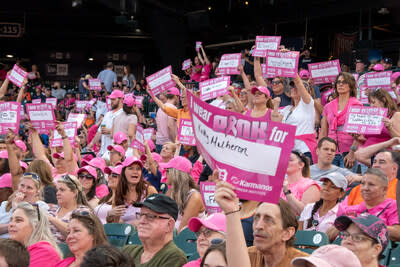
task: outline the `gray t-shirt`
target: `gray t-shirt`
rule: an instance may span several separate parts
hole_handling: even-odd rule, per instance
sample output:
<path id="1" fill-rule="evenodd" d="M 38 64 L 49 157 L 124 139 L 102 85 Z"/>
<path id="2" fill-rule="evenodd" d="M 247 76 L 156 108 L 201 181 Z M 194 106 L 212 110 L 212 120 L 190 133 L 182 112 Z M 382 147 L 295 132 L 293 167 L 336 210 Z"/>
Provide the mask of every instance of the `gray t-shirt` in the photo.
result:
<path id="1" fill-rule="evenodd" d="M 332 165 L 330 169 L 326 170 L 322 170 L 317 167 L 317 164 L 315 164 L 310 167 L 311 175 L 311 179 L 316 180 L 314 181 L 319 181 L 320 178 L 328 174 L 333 172 L 337 172 L 343 175 L 344 176 L 353 175 L 354 173 L 349 170 L 345 168 L 337 167 L 339 166 Z"/>

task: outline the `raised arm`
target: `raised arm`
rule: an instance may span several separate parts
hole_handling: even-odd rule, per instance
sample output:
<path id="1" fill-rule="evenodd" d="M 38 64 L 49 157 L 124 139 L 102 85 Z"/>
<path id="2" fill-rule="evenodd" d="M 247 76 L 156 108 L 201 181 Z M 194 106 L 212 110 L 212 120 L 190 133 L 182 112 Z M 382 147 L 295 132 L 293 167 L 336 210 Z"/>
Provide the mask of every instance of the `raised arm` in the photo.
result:
<path id="1" fill-rule="evenodd" d="M 355 153 L 355 158 L 360 162 L 368 166 L 371 166 L 371 158 L 380 150 L 386 148 L 388 148 L 395 145 L 399 145 L 400 143 L 400 137 L 396 137 L 387 141 L 371 145 L 358 149 Z"/>
<path id="2" fill-rule="evenodd" d="M 35 128 L 34 128 L 30 122 L 26 122 L 26 127 L 29 129 L 32 141 L 32 150 L 35 157 L 37 159 L 44 160 L 42 161 L 48 162 L 48 159 L 47 159 L 45 150 L 39 136 L 39 134 Z"/>
<path id="3" fill-rule="evenodd" d="M 238 68 L 241 74 L 242 79 L 244 84 L 245 90 L 246 88 L 249 92 L 251 91 L 251 87 L 250 82 L 245 72 L 244 71 L 243 65 L 240 64 Z"/>
<path id="4" fill-rule="evenodd" d="M 301 79 L 297 73 L 296 76 L 294 79 L 294 83 L 297 90 L 302 100 L 307 104 L 309 104 L 310 103 L 312 98 L 311 97 L 306 88 L 305 88 L 303 83 Z"/>
<path id="5" fill-rule="evenodd" d="M 254 75 L 258 86 L 262 86 L 267 87 L 267 85 L 262 75 L 262 71 L 261 67 L 260 58 L 258 57 L 254 57 Z"/>
<path id="6" fill-rule="evenodd" d="M 157 176 L 157 172 L 158 168 L 157 169 L 157 164 L 154 160 L 152 155 L 151 152 L 150 148 L 149 148 L 147 140 L 144 141 L 146 156 L 147 154 L 147 159 L 149 167 L 149 168 L 151 172 L 154 176 Z"/>
<path id="7" fill-rule="evenodd" d="M 9 131 L 6 136 L 5 140 L 8 154 L 8 158 L 9 166 L 12 177 L 12 187 L 13 191 L 17 190 L 20 178 L 23 172 L 18 159 L 15 152 L 14 147 L 15 134 L 14 133 L 10 128 Z"/>
<path id="8" fill-rule="evenodd" d="M 200 50 L 199 52 L 198 50 L 197 55 L 202 66 L 203 64 L 204 66 L 204 60 L 201 55 Z"/>
<path id="9" fill-rule="evenodd" d="M 69 173 L 74 173 L 78 168 L 77 162 L 74 160 L 73 153 L 73 149 L 66 134 L 63 126 L 61 122 L 57 122 L 56 129 L 61 136 L 63 141 L 64 159 L 66 161 L 67 171 Z"/>
<path id="10" fill-rule="evenodd" d="M 22 86 L 21 87 L 18 94 L 16 102 L 22 102 L 24 96 L 26 92 L 26 85 L 28 81 L 28 79 L 25 79 Z"/>
<path id="11" fill-rule="evenodd" d="M 157 105 L 157 106 L 165 112 L 165 106 L 160 99 L 159 99 L 150 92 L 150 88 L 148 85 L 146 88 L 147 93 L 150 95 L 153 100 Z"/>
<path id="12" fill-rule="evenodd" d="M 206 54 L 204 49 L 203 48 L 201 44 L 200 48 L 201 52 L 202 52 L 205 64 L 208 64 L 206 65 L 210 64 L 210 62 Z"/>
<path id="13" fill-rule="evenodd" d="M 233 86 L 229 86 L 227 89 L 232 95 L 238 108 L 238 112 L 241 113 L 245 112 L 245 108 L 243 104 L 235 92 L 235 91 Z"/>
<path id="14" fill-rule="evenodd" d="M 8 86 L 9 84 L 9 80 L 7 77 L 3 82 L 2 86 L 0 88 L 0 98 L 1 98 L 6 95 Z M 11 71 L 10 71 L 6 74 L 9 75 Z"/>
<path id="15" fill-rule="evenodd" d="M 187 89 L 186 88 L 180 81 L 179 77 L 173 74 L 171 75 L 172 79 L 180 89 L 182 89 L 183 92 L 186 92 Z"/>

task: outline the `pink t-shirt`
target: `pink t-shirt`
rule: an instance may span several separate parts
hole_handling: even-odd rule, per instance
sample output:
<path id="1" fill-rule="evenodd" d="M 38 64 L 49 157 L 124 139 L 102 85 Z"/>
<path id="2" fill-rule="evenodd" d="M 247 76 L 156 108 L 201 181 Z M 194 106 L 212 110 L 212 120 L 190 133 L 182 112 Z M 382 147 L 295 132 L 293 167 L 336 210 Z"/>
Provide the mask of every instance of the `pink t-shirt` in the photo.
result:
<path id="1" fill-rule="evenodd" d="M 199 82 L 200 80 L 201 75 L 202 65 L 195 65 L 192 69 L 191 79 L 196 82 Z"/>
<path id="2" fill-rule="evenodd" d="M 364 202 L 358 205 L 351 206 L 347 206 L 347 200 L 343 201 L 339 206 L 337 216 L 345 215 L 350 216 L 357 216 L 363 213 L 367 213 L 378 217 L 384 221 L 387 226 L 399 224 L 398 213 L 397 209 L 396 200 L 388 198 L 383 201 L 383 202 L 376 206 L 367 210 L 366 206 Z"/>
<path id="3" fill-rule="evenodd" d="M 317 187 L 320 191 L 320 187 L 319 184 L 315 181 L 309 178 L 307 178 L 301 177 L 296 183 L 290 184 L 288 186 L 289 191 L 290 190 L 292 195 L 298 200 L 301 201 L 304 192 L 312 186 L 317 186 Z M 281 194 L 281 196 L 280 197 L 285 200 L 286 200 L 286 196 L 284 194 L 282 189 Z"/>
<path id="4" fill-rule="evenodd" d="M 75 257 L 70 257 L 68 258 L 67 258 L 58 262 L 57 263 L 52 266 L 54 267 L 67 267 L 75 261 Z"/>
<path id="5" fill-rule="evenodd" d="M 200 257 L 199 259 L 192 261 L 189 262 L 182 266 L 183 267 L 200 267 L 200 265 L 202 260 Z"/>
<path id="6" fill-rule="evenodd" d="M 108 188 L 106 184 L 101 184 L 96 187 L 96 196 L 100 199 L 109 194 L 109 192 Z"/>
<path id="7" fill-rule="evenodd" d="M 209 64 L 204 65 L 201 72 L 200 81 L 204 81 L 209 79 L 209 76 L 211 72 L 212 68 L 212 64 L 211 63 Z"/>
<path id="8" fill-rule="evenodd" d="M 45 241 L 41 241 L 32 245 L 27 248 L 30 254 L 30 267 L 50 267 L 54 266 L 54 264 L 60 261 L 60 257 L 56 250 L 49 242 Z"/>
<path id="9" fill-rule="evenodd" d="M 156 135 L 156 144 L 159 145 L 164 145 L 167 141 L 175 142 L 175 140 L 170 140 L 169 136 L 168 127 L 168 118 L 173 118 L 176 122 L 176 119 L 167 115 L 162 109 L 158 109 L 156 117 L 157 130 Z M 163 105 L 177 109 L 175 108 L 177 107 L 170 103 L 166 103 Z"/>

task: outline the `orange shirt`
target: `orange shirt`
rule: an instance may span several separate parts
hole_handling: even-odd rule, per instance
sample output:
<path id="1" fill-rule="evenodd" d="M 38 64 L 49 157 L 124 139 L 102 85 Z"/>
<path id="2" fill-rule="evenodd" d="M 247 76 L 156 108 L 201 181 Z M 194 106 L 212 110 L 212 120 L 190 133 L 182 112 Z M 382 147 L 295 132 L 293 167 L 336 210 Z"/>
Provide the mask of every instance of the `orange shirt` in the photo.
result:
<path id="1" fill-rule="evenodd" d="M 177 127 L 179 130 L 180 120 L 182 119 L 186 119 L 190 120 L 191 119 L 189 110 L 185 111 L 183 110 L 185 109 L 178 109 L 164 105 L 164 112 L 169 116 L 177 119 Z"/>
<path id="2" fill-rule="evenodd" d="M 361 194 L 360 190 L 361 186 L 360 184 L 352 189 L 348 196 L 348 206 L 351 206 L 360 204 L 364 201 L 361 195 Z M 396 199 L 396 188 L 398 179 L 396 177 L 389 182 L 387 192 L 386 194 L 387 198 Z"/>

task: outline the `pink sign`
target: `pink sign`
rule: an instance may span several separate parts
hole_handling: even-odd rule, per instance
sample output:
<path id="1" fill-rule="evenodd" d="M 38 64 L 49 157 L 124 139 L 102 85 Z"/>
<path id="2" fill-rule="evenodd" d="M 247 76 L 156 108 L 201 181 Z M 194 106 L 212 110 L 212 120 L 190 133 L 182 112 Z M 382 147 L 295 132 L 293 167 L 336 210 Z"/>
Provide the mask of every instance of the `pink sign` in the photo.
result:
<path id="1" fill-rule="evenodd" d="M 327 102 L 329 95 L 331 95 L 334 91 L 334 89 L 330 89 L 326 91 L 325 90 L 322 94 L 321 92 L 321 103 L 324 107 L 327 103 Z"/>
<path id="2" fill-rule="evenodd" d="M 102 90 L 101 83 L 102 82 L 101 79 L 96 78 L 94 79 L 90 79 L 88 80 L 89 86 L 90 89 L 93 90 L 101 91 Z"/>
<path id="3" fill-rule="evenodd" d="M 359 76 L 359 74 L 358 73 L 353 73 L 352 75 L 357 83 Z"/>
<path id="4" fill-rule="evenodd" d="M 55 109 L 57 105 L 57 98 L 46 98 L 46 103 L 51 104 L 53 107 Z"/>
<path id="5" fill-rule="evenodd" d="M 346 115 L 346 121 L 344 127 L 344 131 L 349 133 L 366 134 L 380 134 L 384 125 L 382 119 L 386 117 L 387 113 L 387 109 L 385 108 L 372 107 L 356 106 L 350 106 Z"/>
<path id="6" fill-rule="evenodd" d="M 85 100 L 76 100 L 75 105 L 76 105 L 76 109 L 78 112 L 83 111 L 84 111 L 84 110 L 89 103 L 89 101 Z"/>
<path id="7" fill-rule="evenodd" d="M 266 75 L 276 77 L 276 76 L 287 77 L 295 77 L 297 73 L 299 57 L 299 52 L 295 51 L 287 52 L 271 51 L 267 51 L 266 56 Z"/>
<path id="8" fill-rule="evenodd" d="M 196 144 L 196 142 L 194 136 L 192 122 L 191 120 L 183 119 L 181 119 L 178 131 L 178 135 L 177 138 L 180 143 L 186 145 L 195 146 Z"/>
<path id="9" fill-rule="evenodd" d="M 335 81 L 336 77 L 341 71 L 340 64 L 339 60 L 334 60 L 330 61 L 315 63 L 308 64 L 308 68 L 311 76 L 313 80 L 314 84 L 331 83 Z"/>
<path id="10" fill-rule="evenodd" d="M 390 71 L 386 71 L 382 72 L 376 72 L 366 73 L 365 76 L 365 83 L 366 85 L 371 91 L 378 88 L 383 88 L 390 89 L 391 87 L 391 76 L 392 72 Z"/>
<path id="11" fill-rule="evenodd" d="M 196 41 L 196 45 L 195 46 L 196 52 L 199 52 L 200 48 L 200 47 L 202 44 L 202 42 L 200 41 Z"/>
<path id="12" fill-rule="evenodd" d="M 149 85 L 151 93 L 154 95 L 158 95 L 165 91 L 171 87 L 175 86 L 175 82 L 173 81 L 171 76 L 172 72 L 171 66 L 169 66 L 147 77 L 146 78 L 147 84 Z"/>
<path id="13" fill-rule="evenodd" d="M 146 151 L 145 150 L 144 141 L 144 132 L 143 134 L 144 129 L 140 126 L 138 125 L 136 129 L 136 137 L 134 141 L 132 142 L 131 146 L 136 149 L 137 149 L 142 152 Z"/>
<path id="14" fill-rule="evenodd" d="M 64 127 L 65 133 L 68 138 L 69 141 L 72 146 L 75 144 L 75 138 L 77 135 L 77 123 L 75 122 L 62 122 L 62 124 Z M 63 140 L 61 135 L 55 130 L 54 131 L 54 135 L 52 141 L 50 145 L 52 147 L 56 147 L 63 146 Z"/>
<path id="15" fill-rule="evenodd" d="M 257 36 L 256 39 L 256 46 L 252 54 L 255 57 L 266 57 L 267 53 L 267 51 L 274 51 L 278 50 L 280 44 L 281 38 L 280 36 Z"/>
<path id="16" fill-rule="evenodd" d="M 240 53 L 237 53 L 233 54 L 224 54 L 221 58 L 218 66 L 216 71 L 218 75 L 232 75 L 240 74 L 240 70 L 239 72 L 238 67 L 240 65 L 241 55 Z"/>
<path id="17" fill-rule="evenodd" d="M 228 93 L 227 88 L 230 84 L 230 76 L 223 76 L 221 77 L 220 77 L 204 81 L 199 83 L 200 93 L 200 98 L 203 102 L 204 101 L 215 98 L 219 96 L 225 95 Z"/>
<path id="18" fill-rule="evenodd" d="M 7 77 L 9 81 L 10 81 L 17 86 L 20 87 L 22 86 L 24 81 L 28 74 L 28 73 L 21 68 L 17 65 L 15 64 L 12 69 L 10 74 Z"/>
<path id="19" fill-rule="evenodd" d="M 266 68 L 266 64 L 261 64 L 261 66 L 262 74 L 263 78 L 273 78 L 276 76 L 274 75 L 268 75 Z"/>
<path id="20" fill-rule="evenodd" d="M 87 105 L 88 108 L 90 108 L 96 103 L 97 99 L 96 98 L 92 98 Z"/>
<path id="21" fill-rule="evenodd" d="M 367 96 L 366 94 L 366 90 L 367 86 L 363 85 L 365 86 L 360 86 L 360 95 L 359 99 L 362 104 L 369 104 L 368 94 Z"/>
<path id="22" fill-rule="evenodd" d="M 185 70 L 190 68 L 191 64 L 191 59 L 189 59 L 185 60 L 182 64 L 182 70 Z"/>
<path id="23" fill-rule="evenodd" d="M 17 102 L 3 102 L 1 103 L 0 104 L 0 134 L 7 134 L 9 130 L 8 129 L 12 129 L 14 133 L 18 134 L 19 125 L 21 114 L 21 104 Z"/>
<path id="24" fill-rule="evenodd" d="M 222 210 L 216 202 L 214 197 L 216 185 L 212 182 L 200 182 L 200 191 L 202 199 L 206 209 L 207 214 L 212 215 L 210 214 L 222 212 Z"/>
<path id="25" fill-rule="evenodd" d="M 74 113 L 70 113 L 68 117 L 67 122 L 76 122 L 77 124 L 77 128 L 79 129 L 82 125 L 84 121 L 86 118 L 86 114 L 80 114 Z"/>
<path id="26" fill-rule="evenodd" d="M 30 101 L 34 104 L 38 104 L 41 103 L 41 99 L 32 99 L 32 101 Z"/>
<path id="27" fill-rule="evenodd" d="M 238 197 L 243 199 L 276 203 L 278 202 L 291 151 L 294 145 L 294 139 L 296 127 L 291 125 L 270 121 L 260 118 L 254 118 L 214 107 L 200 100 L 188 91 L 188 103 L 197 147 L 210 167 L 219 170 L 220 179 L 230 182 L 235 187 Z"/>
<path id="28" fill-rule="evenodd" d="M 49 130 L 53 130 L 55 127 L 55 119 L 54 110 L 51 104 L 43 103 L 41 104 L 26 104 L 26 108 L 27 114 L 31 122 L 33 127 L 37 129 L 39 133 L 43 133 L 47 134 Z"/>
<path id="29" fill-rule="evenodd" d="M 142 105 L 144 97 L 142 96 L 135 96 L 135 101 L 138 108 L 142 108 Z"/>
<path id="30" fill-rule="evenodd" d="M 150 140 L 154 134 L 154 128 L 147 128 L 143 130 L 143 134 L 144 140 Z"/>

